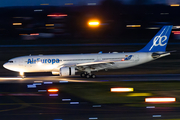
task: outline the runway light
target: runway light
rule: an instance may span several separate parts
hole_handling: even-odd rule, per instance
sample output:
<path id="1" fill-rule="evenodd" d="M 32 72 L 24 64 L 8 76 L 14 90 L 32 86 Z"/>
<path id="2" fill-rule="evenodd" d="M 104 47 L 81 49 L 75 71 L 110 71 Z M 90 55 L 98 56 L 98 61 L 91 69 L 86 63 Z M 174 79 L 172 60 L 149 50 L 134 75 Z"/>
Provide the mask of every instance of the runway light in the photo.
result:
<path id="1" fill-rule="evenodd" d="M 44 82 L 44 84 L 53 84 L 53 82 Z"/>
<path id="2" fill-rule="evenodd" d="M 70 102 L 70 104 L 79 104 L 79 102 Z"/>
<path id="3" fill-rule="evenodd" d="M 154 115 L 151 117 L 161 117 L 161 115 Z"/>
<path id="4" fill-rule="evenodd" d="M 71 99 L 62 99 L 62 101 L 71 101 Z"/>
<path id="5" fill-rule="evenodd" d="M 166 102 L 175 102 L 176 100 L 176 98 L 145 98 L 145 102 L 159 102 L 157 103 Z"/>
<path id="6" fill-rule="evenodd" d="M 143 96 L 152 96 L 152 94 L 150 93 L 131 93 L 126 96 L 130 97 Z"/>
<path id="7" fill-rule="evenodd" d="M 93 20 L 88 21 L 88 25 L 91 27 L 98 27 L 100 25 L 100 21 L 95 19 Z"/>
<path id="8" fill-rule="evenodd" d="M 141 27 L 141 25 L 126 25 L 126 27 Z"/>
<path id="9" fill-rule="evenodd" d="M 39 33 L 33 33 L 29 35 L 35 36 L 39 35 Z"/>
<path id="10" fill-rule="evenodd" d="M 179 4 L 172 4 L 169 6 L 174 7 L 180 6 Z"/>
<path id="11" fill-rule="evenodd" d="M 22 25 L 22 23 L 13 23 L 13 25 Z"/>
<path id="12" fill-rule="evenodd" d="M 111 88 L 111 92 L 131 92 L 135 90 L 132 88 Z"/>
<path id="13" fill-rule="evenodd" d="M 49 94 L 49 96 L 58 96 L 58 94 Z"/>
<path id="14" fill-rule="evenodd" d="M 55 88 L 53 89 L 48 89 L 48 92 L 58 92 L 59 90 Z"/>
<path id="15" fill-rule="evenodd" d="M 66 14 L 50 14 L 46 16 L 50 17 L 64 17 L 69 15 Z"/>
<path id="16" fill-rule="evenodd" d="M 45 26 L 54 26 L 54 24 L 45 24 Z"/>

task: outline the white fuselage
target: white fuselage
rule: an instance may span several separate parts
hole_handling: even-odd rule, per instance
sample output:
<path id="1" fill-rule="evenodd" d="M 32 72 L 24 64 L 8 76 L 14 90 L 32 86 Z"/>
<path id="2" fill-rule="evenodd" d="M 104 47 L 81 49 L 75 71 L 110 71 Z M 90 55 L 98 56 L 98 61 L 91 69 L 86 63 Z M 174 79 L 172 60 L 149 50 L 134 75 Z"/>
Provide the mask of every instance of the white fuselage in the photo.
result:
<path id="1" fill-rule="evenodd" d="M 8 69 L 13 71 L 22 72 L 50 72 L 60 70 L 58 69 L 65 65 L 71 66 L 69 65 L 74 65 L 84 63 L 91 63 L 97 61 L 106 61 L 104 60 L 118 61 L 111 64 L 102 64 L 96 65 L 95 69 L 90 71 L 96 71 L 104 69 L 117 69 L 129 67 L 141 64 L 154 60 L 151 55 L 152 55 L 152 52 L 131 52 L 127 53 L 111 53 L 91 54 L 76 54 L 56 55 L 37 55 L 27 56 L 17 57 L 9 60 L 9 62 L 5 63 L 3 66 Z M 130 55 L 134 55 L 133 56 L 130 60 L 126 61 L 122 61 L 120 60 Z"/>

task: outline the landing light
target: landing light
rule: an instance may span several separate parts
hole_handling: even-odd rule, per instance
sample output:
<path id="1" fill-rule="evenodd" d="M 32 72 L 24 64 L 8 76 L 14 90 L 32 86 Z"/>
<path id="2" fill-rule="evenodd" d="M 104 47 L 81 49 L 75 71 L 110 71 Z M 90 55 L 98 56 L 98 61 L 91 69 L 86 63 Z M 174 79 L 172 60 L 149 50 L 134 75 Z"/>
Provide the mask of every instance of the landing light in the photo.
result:
<path id="1" fill-rule="evenodd" d="M 100 25 L 100 21 L 95 19 L 93 20 L 88 21 L 88 25 L 91 27 L 98 27 Z"/>
<path id="2" fill-rule="evenodd" d="M 55 88 L 53 89 L 48 89 L 48 92 L 58 92 L 59 90 Z"/>
<path id="3" fill-rule="evenodd" d="M 162 102 L 175 102 L 176 100 L 176 98 L 145 98 L 145 102 L 159 102 L 157 103 Z"/>
<path id="4" fill-rule="evenodd" d="M 131 92 L 135 90 L 132 88 L 111 88 L 111 92 Z"/>

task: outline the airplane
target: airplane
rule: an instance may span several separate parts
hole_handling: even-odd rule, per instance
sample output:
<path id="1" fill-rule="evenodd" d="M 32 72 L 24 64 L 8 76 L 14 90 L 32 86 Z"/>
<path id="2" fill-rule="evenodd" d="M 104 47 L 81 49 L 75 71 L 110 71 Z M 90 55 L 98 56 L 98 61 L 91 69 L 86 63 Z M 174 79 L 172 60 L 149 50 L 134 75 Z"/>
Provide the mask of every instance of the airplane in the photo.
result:
<path id="1" fill-rule="evenodd" d="M 23 77 L 24 77 L 24 73 L 29 72 L 52 72 L 53 75 L 67 76 L 71 76 L 75 75 L 76 72 L 82 72 L 80 77 L 89 78 L 96 78 L 96 75 L 91 72 L 110 69 L 118 69 L 130 67 L 145 63 L 165 56 L 170 55 L 170 52 L 166 52 L 166 48 L 170 35 L 173 26 L 171 25 L 167 25 L 169 26 L 163 26 L 159 31 L 150 41 L 146 46 L 138 51 L 134 52 L 130 52 L 116 53 L 118 52 L 110 53 L 104 53 L 100 52 L 96 54 L 75 54 L 53 55 L 33 55 L 17 57 L 9 60 L 8 62 L 3 65 L 3 67 L 9 70 L 19 72 L 19 74 Z"/>

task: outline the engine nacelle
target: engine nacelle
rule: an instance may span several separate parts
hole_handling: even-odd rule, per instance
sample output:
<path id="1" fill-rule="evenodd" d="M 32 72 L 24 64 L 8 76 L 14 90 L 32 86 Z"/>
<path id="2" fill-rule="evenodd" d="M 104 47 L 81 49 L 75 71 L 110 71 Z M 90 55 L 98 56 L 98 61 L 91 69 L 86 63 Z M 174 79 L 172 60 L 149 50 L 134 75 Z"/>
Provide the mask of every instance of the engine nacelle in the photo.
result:
<path id="1" fill-rule="evenodd" d="M 58 75 L 63 76 L 68 76 L 75 75 L 75 67 L 61 67 L 59 72 L 60 74 Z"/>

